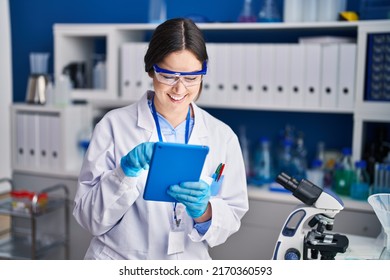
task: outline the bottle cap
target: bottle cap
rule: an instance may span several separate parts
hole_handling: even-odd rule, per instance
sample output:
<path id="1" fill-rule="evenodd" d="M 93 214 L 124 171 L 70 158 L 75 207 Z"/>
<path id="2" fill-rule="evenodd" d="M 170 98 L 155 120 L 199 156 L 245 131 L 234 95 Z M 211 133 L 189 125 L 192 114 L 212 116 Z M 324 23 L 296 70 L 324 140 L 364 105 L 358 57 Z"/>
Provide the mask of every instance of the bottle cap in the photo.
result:
<path id="1" fill-rule="evenodd" d="M 293 141 L 292 140 L 288 138 L 289 139 L 285 139 L 283 142 L 283 144 L 286 148 L 286 146 L 292 146 L 293 145 Z"/>
<path id="2" fill-rule="evenodd" d="M 313 159 L 312 166 L 313 168 L 317 168 L 322 166 L 323 162 L 323 161 L 319 159 L 315 159 L 314 161 Z"/>
<path id="3" fill-rule="evenodd" d="M 259 138 L 259 142 L 261 143 L 268 142 L 270 141 L 268 137 L 267 136 L 263 136 Z"/>
<path id="4" fill-rule="evenodd" d="M 357 168 L 361 168 L 363 169 L 367 167 L 366 161 L 362 160 L 357 161 L 355 163 L 355 167 Z"/>
<path id="5" fill-rule="evenodd" d="M 352 151 L 351 148 L 347 147 L 343 148 L 342 151 L 343 155 L 352 155 Z"/>

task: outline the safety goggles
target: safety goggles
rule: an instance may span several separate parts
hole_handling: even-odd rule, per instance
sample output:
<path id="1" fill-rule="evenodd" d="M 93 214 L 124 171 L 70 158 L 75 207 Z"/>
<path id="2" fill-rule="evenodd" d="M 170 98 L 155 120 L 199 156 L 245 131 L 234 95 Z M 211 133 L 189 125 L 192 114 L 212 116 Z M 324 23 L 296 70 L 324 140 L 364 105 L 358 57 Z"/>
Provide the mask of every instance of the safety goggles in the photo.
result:
<path id="1" fill-rule="evenodd" d="M 208 62 L 204 61 L 202 66 L 202 70 L 193 72 L 178 72 L 165 69 L 158 67 L 157 64 L 154 64 L 153 67 L 155 74 L 156 79 L 161 83 L 167 85 L 172 86 L 176 84 L 180 79 L 184 86 L 189 87 L 193 86 L 198 85 L 202 82 L 203 77 L 207 72 L 207 63 Z"/>

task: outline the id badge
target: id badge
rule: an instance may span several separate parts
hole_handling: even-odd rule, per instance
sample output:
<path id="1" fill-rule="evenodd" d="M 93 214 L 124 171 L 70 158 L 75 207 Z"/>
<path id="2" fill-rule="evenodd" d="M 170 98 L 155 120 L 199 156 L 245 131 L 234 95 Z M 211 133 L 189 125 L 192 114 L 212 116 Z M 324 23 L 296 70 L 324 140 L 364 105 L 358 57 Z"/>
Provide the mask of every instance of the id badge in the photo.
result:
<path id="1" fill-rule="evenodd" d="M 177 253 L 182 253 L 184 250 L 184 240 L 185 236 L 184 227 L 184 222 L 183 215 L 185 210 L 184 205 L 180 204 L 177 204 L 173 212 L 171 224 L 171 229 L 169 233 L 168 246 L 167 254 L 169 255 Z"/>
<path id="2" fill-rule="evenodd" d="M 169 255 L 173 254 L 180 253 L 184 252 L 184 231 L 170 231 L 169 236 L 168 245 L 168 249 L 167 254 Z"/>

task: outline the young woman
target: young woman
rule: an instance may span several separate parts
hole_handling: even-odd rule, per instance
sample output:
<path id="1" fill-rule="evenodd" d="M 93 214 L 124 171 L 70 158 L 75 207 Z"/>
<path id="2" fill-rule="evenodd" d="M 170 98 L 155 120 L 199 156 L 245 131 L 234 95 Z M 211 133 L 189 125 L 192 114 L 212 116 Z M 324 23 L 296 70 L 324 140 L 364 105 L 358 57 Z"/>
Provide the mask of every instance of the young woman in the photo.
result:
<path id="1" fill-rule="evenodd" d="M 74 216 L 79 223 L 93 235 L 85 259 L 210 259 L 207 248 L 224 243 L 230 235 L 239 230 L 241 219 L 248 209 L 247 189 L 243 159 L 237 136 L 229 127 L 200 108 L 194 103 L 201 93 L 202 79 L 207 72 L 207 63 L 208 59 L 205 42 L 201 31 L 191 20 L 180 18 L 168 20 L 157 27 L 151 39 L 145 58 L 145 70 L 153 81 L 154 90 L 147 92 L 137 103 L 110 111 L 96 126 L 79 177 L 79 186 L 75 199 Z M 209 149 L 200 182 L 185 182 L 168 188 L 167 193 L 176 199 L 178 203 L 148 201 L 143 199 L 143 192 L 154 143 L 158 141 L 206 145 Z M 218 193 L 211 195 L 210 185 L 213 174 L 221 163 L 225 166 Z"/>

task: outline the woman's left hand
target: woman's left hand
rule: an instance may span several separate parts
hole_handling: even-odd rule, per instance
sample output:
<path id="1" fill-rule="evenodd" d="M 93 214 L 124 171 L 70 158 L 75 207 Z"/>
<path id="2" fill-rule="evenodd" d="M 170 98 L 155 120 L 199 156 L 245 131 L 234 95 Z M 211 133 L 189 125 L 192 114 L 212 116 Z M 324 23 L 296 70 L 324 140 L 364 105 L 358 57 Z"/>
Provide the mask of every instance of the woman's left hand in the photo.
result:
<path id="1" fill-rule="evenodd" d="M 200 180 L 199 182 L 184 182 L 179 185 L 173 185 L 168 188 L 167 193 L 178 201 L 186 206 L 186 210 L 189 215 L 194 219 L 198 218 L 204 214 L 207 209 L 211 193 L 210 186 L 204 181 Z"/>

